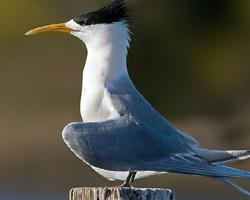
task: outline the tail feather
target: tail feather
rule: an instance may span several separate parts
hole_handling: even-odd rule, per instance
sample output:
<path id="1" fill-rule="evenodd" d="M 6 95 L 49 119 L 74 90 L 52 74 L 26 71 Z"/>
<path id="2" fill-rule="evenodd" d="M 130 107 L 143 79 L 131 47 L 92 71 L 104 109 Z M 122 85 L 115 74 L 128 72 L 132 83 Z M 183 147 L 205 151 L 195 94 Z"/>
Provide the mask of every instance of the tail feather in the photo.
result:
<path id="1" fill-rule="evenodd" d="M 132 170 L 139 171 L 154 171 L 167 172 L 180 173 L 191 174 L 207 176 L 214 177 L 233 178 L 246 179 L 250 179 L 250 172 L 245 171 L 237 169 L 223 165 L 215 165 L 208 163 L 201 159 L 197 157 L 188 156 L 184 158 L 185 157 L 180 157 L 175 156 L 177 157 L 168 158 L 161 160 L 157 162 L 152 162 L 145 164 L 142 166 L 137 166 L 136 168 L 132 168 Z"/>
<path id="2" fill-rule="evenodd" d="M 206 160 L 212 164 L 220 164 L 237 161 L 238 160 L 244 160 L 250 158 L 250 150 L 238 150 L 228 151 L 212 150 L 202 149 L 198 149 L 197 152 L 198 155 Z"/>
<path id="3" fill-rule="evenodd" d="M 216 165 L 215 167 L 214 165 L 216 172 L 217 170 L 218 176 L 222 177 L 231 178 L 247 179 L 250 179 L 250 174 L 249 172 L 234 168 L 222 165 Z"/>
<path id="4" fill-rule="evenodd" d="M 180 155 L 176 154 L 176 155 L 156 161 L 149 161 L 145 163 L 141 166 L 137 165 L 131 168 L 131 171 L 149 171 L 164 172 L 181 173 L 193 175 L 199 175 L 213 178 L 221 181 L 233 187 L 243 193 L 249 196 L 249 192 L 243 189 L 227 179 L 250 179 L 250 172 L 245 171 L 223 165 L 215 165 L 210 163 L 199 156 L 195 155 L 195 156 L 184 154 Z"/>
<path id="5" fill-rule="evenodd" d="M 218 177 L 217 179 L 229 185 L 242 193 L 248 196 L 250 196 L 250 192 L 244 189 L 232 182 L 225 178 Z"/>

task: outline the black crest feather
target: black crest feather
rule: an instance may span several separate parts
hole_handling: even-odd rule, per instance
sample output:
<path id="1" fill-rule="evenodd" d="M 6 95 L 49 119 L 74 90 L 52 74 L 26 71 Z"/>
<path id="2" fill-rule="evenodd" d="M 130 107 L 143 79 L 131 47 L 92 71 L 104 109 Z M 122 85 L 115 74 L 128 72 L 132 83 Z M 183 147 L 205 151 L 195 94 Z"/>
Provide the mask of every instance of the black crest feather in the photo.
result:
<path id="1" fill-rule="evenodd" d="M 128 14 L 128 9 L 124 1 L 125 0 L 116 0 L 114 1 L 102 8 L 96 11 L 90 12 L 86 14 L 80 16 L 73 19 L 75 22 L 81 25 L 103 24 L 110 24 L 115 22 L 124 21 L 128 21 L 130 18 Z"/>

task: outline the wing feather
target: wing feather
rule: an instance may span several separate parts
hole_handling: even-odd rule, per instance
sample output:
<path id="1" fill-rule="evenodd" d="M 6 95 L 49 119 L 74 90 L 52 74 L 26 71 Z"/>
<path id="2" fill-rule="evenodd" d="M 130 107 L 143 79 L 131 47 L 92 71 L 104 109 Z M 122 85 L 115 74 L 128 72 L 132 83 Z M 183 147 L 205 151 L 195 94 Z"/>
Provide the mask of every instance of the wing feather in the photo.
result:
<path id="1" fill-rule="evenodd" d="M 67 126 L 63 132 L 63 137 L 65 141 L 74 153 L 83 160 L 96 167 L 113 171 L 127 171 L 131 170 L 140 171 L 150 171 L 169 172 L 193 174 L 206 176 L 234 178 L 250 178 L 250 173 L 220 165 L 213 165 L 196 155 L 192 147 L 182 145 L 186 142 L 179 137 L 174 138 L 168 137 L 168 133 L 165 134 L 159 133 L 154 130 L 140 125 L 130 118 L 123 117 L 118 119 L 94 123 L 73 123 Z"/>

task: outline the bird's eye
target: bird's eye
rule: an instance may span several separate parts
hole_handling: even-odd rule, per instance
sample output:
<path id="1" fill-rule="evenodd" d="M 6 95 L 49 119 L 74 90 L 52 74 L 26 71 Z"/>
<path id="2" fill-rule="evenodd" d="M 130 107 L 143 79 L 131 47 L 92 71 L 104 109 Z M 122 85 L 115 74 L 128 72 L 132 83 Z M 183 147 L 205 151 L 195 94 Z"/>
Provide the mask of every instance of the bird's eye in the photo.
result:
<path id="1" fill-rule="evenodd" d="M 73 19 L 77 24 L 81 25 L 81 26 L 89 24 L 88 23 L 88 19 L 85 15 L 81 15 L 83 16 L 76 17 Z"/>

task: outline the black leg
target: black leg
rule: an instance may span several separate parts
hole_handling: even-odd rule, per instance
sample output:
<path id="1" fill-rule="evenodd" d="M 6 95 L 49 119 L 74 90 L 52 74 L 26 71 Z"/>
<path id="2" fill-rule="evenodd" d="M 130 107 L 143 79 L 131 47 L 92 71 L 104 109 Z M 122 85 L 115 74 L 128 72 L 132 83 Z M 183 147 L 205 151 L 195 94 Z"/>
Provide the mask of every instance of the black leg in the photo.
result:
<path id="1" fill-rule="evenodd" d="M 132 172 L 132 174 L 130 180 L 130 184 L 132 184 L 133 183 L 136 176 L 136 173 L 138 172 Z"/>
<path id="2" fill-rule="evenodd" d="M 130 183 L 131 175 L 132 177 L 132 172 L 129 172 L 129 173 L 126 179 L 122 185 L 120 186 L 125 187 L 131 187 Z"/>
<path id="3" fill-rule="evenodd" d="M 122 185 L 122 187 L 132 187 L 132 184 L 135 178 L 136 174 L 136 172 L 129 172 L 129 175 L 128 176 Z"/>

